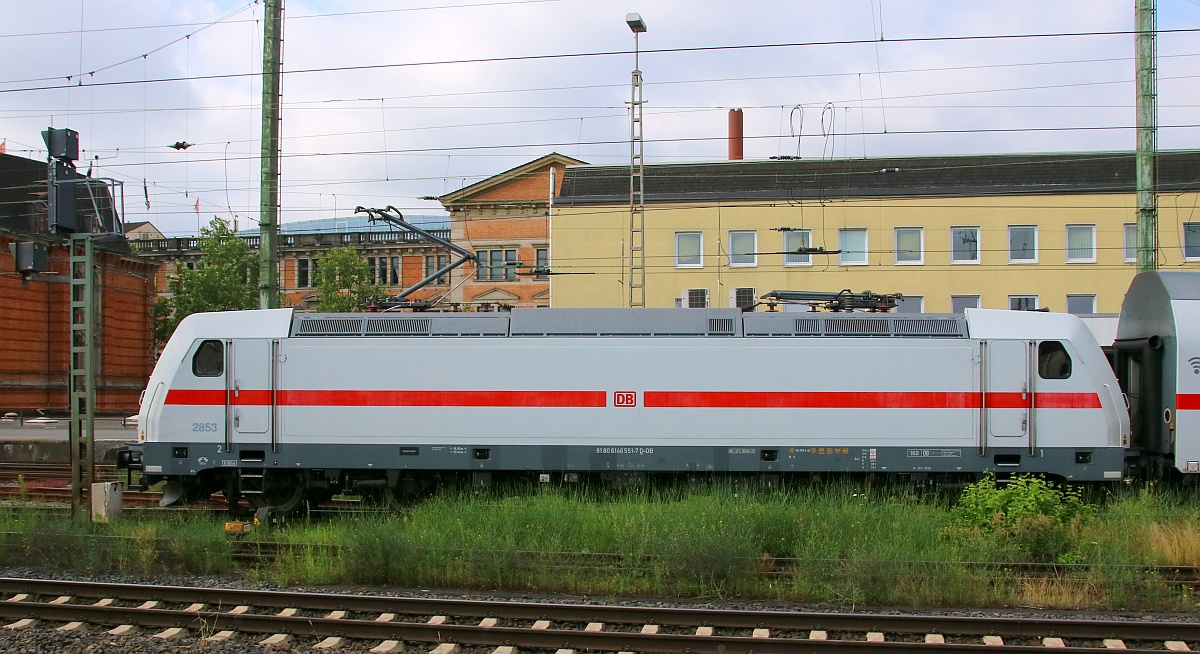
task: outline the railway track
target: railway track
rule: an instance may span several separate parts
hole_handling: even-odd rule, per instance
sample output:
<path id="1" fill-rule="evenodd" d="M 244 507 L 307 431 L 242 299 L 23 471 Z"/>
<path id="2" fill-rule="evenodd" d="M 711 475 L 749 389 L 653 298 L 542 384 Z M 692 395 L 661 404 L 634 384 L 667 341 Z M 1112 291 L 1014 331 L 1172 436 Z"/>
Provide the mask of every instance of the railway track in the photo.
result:
<path id="1" fill-rule="evenodd" d="M 0 462 L 0 480 L 15 480 L 20 477 L 26 480 L 43 479 L 70 479 L 71 473 L 70 464 L 65 462 Z M 119 479 L 120 477 L 114 464 L 108 463 L 97 463 L 94 467 L 95 481 L 110 481 Z"/>
<path id="2" fill-rule="evenodd" d="M 364 641 L 377 653 L 412 650 L 453 652 L 456 646 L 500 654 L 517 650 L 594 650 L 616 652 L 913 652 L 1044 651 L 1092 652 L 1122 649 L 1133 652 L 1183 651 L 1200 644 L 1200 623 L 1109 620 L 853 614 L 584 605 L 433 599 L 74 582 L 0 578 L 0 618 L 10 621 L 4 629 L 36 628 L 51 629 L 105 628 L 112 638 L 137 628 L 157 637 L 218 641 L 230 639 L 302 647 L 341 645 L 345 639 Z"/>

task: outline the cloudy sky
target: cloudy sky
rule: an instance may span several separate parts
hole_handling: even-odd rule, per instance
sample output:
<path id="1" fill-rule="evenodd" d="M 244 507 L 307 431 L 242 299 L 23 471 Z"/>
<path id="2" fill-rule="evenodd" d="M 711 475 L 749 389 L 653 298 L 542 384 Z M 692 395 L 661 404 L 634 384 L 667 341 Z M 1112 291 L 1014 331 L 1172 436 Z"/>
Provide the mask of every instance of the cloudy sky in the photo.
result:
<path id="1" fill-rule="evenodd" d="M 858 157 L 1015 152 L 1126 150 L 1134 148 L 1134 0 L 1013 0 L 1002 3 L 902 0 L 286 0 L 284 29 L 282 221 L 344 216 L 356 206 L 398 206 L 407 214 L 437 214 L 441 205 L 420 197 L 438 196 L 554 151 L 597 164 L 623 164 L 629 159 L 627 106 L 634 39 L 624 20 L 627 12 L 639 12 L 649 28 L 640 38 L 647 162 L 720 160 L 726 157 L 727 110 L 745 109 L 746 156 Z M 2 0 L 5 18 L 0 36 L 0 136 L 10 153 L 45 159 L 40 131 L 50 125 L 78 130 L 84 154 L 78 166 L 125 182 L 126 221 L 149 219 L 168 235 L 195 233 L 198 223 L 219 215 L 251 227 L 257 214 L 259 108 L 263 6 L 247 0 Z M 1160 148 L 1200 148 L 1200 28 L 1200 0 L 1158 0 Z M 180 140 L 195 145 L 181 151 L 168 147 Z"/>

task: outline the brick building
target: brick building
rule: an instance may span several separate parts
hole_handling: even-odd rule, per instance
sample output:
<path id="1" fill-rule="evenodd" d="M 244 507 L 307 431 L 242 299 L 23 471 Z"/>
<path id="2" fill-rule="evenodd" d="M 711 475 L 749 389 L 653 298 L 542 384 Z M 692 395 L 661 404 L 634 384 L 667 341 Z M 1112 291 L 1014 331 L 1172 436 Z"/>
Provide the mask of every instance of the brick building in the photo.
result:
<path id="1" fill-rule="evenodd" d="M 352 246 L 367 263 L 374 280 L 389 294 L 397 294 L 446 264 L 450 254 L 441 248 L 423 241 L 416 235 L 382 224 L 371 225 L 364 216 L 292 222 L 281 225 L 279 239 L 280 304 L 311 311 L 316 307 L 315 278 L 320 254 L 330 248 Z M 195 237 L 153 238 L 132 240 L 131 245 L 140 256 L 160 262 L 156 285 L 160 295 L 169 294 L 169 282 L 180 266 L 194 266 L 200 258 L 199 239 Z M 410 299 L 444 304 L 446 309 L 452 308 L 447 295 L 450 289 L 450 275 L 411 294 Z M 444 239 L 449 239 L 450 233 L 442 217 L 412 216 L 413 223 Z M 258 249 L 259 239 L 257 230 L 244 230 L 237 233 L 254 249 Z"/>
<path id="2" fill-rule="evenodd" d="M 461 284 L 454 282 L 453 301 L 480 308 L 496 305 L 508 307 L 547 307 L 551 305 L 550 249 L 551 196 L 558 193 L 567 166 L 585 163 L 555 152 L 438 198 L 451 215 L 451 241 L 478 254 L 478 266 L 464 266 L 466 278 Z M 553 170 L 554 190 L 550 189 Z"/>
<path id="3" fill-rule="evenodd" d="M 67 237 L 46 231 L 46 163 L 0 153 L 0 335 L 0 412 L 18 411 L 28 415 L 39 409 L 58 414 L 68 412 L 67 385 L 69 361 L 69 250 Z M 97 215 L 94 203 L 80 202 L 79 221 L 96 233 L 95 264 L 99 352 L 98 359 L 96 410 L 101 413 L 127 414 L 137 410 L 139 396 L 153 367 L 153 321 L 154 281 L 157 264 L 131 254 L 116 215 L 102 208 Z M 32 241 L 46 248 L 47 272 L 24 279 L 17 272 L 9 244 Z M 97 182 L 90 182 L 93 193 L 107 193 L 107 188 Z"/>

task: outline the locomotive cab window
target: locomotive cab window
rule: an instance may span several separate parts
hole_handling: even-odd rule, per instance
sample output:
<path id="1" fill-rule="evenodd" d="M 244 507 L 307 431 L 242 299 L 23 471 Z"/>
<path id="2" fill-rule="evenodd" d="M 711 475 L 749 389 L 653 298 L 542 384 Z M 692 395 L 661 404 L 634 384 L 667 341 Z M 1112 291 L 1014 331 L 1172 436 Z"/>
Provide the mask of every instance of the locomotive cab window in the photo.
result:
<path id="1" fill-rule="evenodd" d="M 224 347 L 222 342 L 218 340 L 206 340 L 201 343 L 193 356 L 192 367 L 193 374 L 198 377 L 218 377 L 223 374 L 224 360 Z"/>
<path id="2" fill-rule="evenodd" d="M 1061 342 L 1057 341 L 1043 341 L 1038 348 L 1038 364 L 1039 376 L 1044 379 L 1066 379 L 1071 376 L 1072 362 L 1069 354 Z"/>

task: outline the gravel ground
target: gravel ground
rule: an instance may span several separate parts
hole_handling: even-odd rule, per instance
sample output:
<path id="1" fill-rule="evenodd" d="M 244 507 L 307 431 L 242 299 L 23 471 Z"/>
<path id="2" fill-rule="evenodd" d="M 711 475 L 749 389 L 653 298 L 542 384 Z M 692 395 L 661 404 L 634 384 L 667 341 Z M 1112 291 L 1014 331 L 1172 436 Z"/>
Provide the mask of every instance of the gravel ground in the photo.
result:
<path id="1" fill-rule="evenodd" d="M 115 573 L 95 575 L 60 574 L 32 568 L 0 568 L 2 577 L 82 580 L 109 583 L 125 583 L 269 590 L 282 590 L 388 596 L 414 596 L 439 598 L 560 603 L 755 610 L 766 610 L 906 614 L 997 617 L 1014 616 L 1072 619 L 1120 619 L 1140 621 L 1195 621 L 1200 614 L 1105 613 L 1096 612 L 1046 611 L 1032 608 L 939 610 L 887 607 L 832 608 L 775 602 L 730 600 L 708 601 L 681 598 L 595 597 L 556 594 L 491 592 L 445 589 L 413 589 L 378 587 L 281 587 L 266 583 L 250 582 L 238 577 L 184 576 L 159 579 L 143 579 Z M 200 650 L 216 654 L 259 653 L 267 651 L 257 643 L 264 637 L 241 636 L 223 643 L 203 643 L 195 634 L 169 641 L 153 638 L 151 632 L 119 637 L 109 636 L 102 628 L 80 633 L 55 632 L 56 623 L 16 631 L 0 630 L 0 653 L 41 654 L 59 653 L 126 652 L 133 654 L 153 654 Z M 277 651 L 311 652 L 316 640 L 306 638 L 297 640 Z M 377 643 L 349 641 L 339 652 L 366 652 Z"/>

